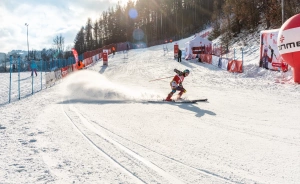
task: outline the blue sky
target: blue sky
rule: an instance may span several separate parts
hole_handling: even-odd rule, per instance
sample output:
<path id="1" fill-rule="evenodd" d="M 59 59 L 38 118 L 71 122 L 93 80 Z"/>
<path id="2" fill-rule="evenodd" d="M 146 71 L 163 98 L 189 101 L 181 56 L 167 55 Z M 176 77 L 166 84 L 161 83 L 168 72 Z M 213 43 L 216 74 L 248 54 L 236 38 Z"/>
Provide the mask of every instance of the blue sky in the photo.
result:
<path id="1" fill-rule="evenodd" d="M 94 21 L 99 18 L 103 11 L 107 11 L 109 7 L 115 7 L 118 1 L 124 6 L 128 0 L 51 0 L 0 0 L 0 52 L 6 53 L 12 50 L 27 50 L 27 30 L 25 23 L 29 24 L 28 29 L 29 49 L 40 50 L 44 48 L 52 48 L 53 39 L 60 34 L 65 38 L 65 46 L 72 46 L 76 35 L 80 28 L 86 24 L 88 17 L 89 17 Z"/>

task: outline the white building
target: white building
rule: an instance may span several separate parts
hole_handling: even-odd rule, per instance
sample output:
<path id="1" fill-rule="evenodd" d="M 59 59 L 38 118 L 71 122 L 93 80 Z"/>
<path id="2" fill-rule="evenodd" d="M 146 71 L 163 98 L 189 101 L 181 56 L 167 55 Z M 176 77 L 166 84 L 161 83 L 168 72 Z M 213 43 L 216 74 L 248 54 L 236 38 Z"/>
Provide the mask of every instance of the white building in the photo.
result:
<path id="1" fill-rule="evenodd" d="M 5 53 L 1 53 L 0 51 L 0 61 L 5 60 L 6 56 L 6 54 Z"/>
<path id="2" fill-rule="evenodd" d="M 28 51 L 17 50 L 13 50 L 9 52 L 8 52 L 7 56 L 10 57 L 8 56 L 13 55 L 20 56 L 21 60 L 25 60 L 26 57 L 27 59 Z"/>
<path id="3" fill-rule="evenodd" d="M 4 53 L 0 53 L 0 72 L 3 71 L 4 71 L 5 65 L 6 54 Z"/>

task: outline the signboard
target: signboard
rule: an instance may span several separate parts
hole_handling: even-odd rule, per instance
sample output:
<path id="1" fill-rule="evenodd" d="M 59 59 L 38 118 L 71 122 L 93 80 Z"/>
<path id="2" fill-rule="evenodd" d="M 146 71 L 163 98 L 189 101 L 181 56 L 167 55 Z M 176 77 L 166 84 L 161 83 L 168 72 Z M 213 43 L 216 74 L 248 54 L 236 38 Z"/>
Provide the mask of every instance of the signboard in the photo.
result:
<path id="1" fill-rule="evenodd" d="M 107 49 L 103 49 L 103 56 L 102 54 L 103 58 L 103 65 L 108 65 L 108 50 Z"/>
<path id="2" fill-rule="evenodd" d="M 259 66 L 267 69 L 274 70 L 282 70 L 281 67 L 285 64 L 278 64 L 284 62 L 279 52 L 277 44 L 277 39 L 279 31 L 279 29 L 274 29 L 272 30 L 265 30 L 260 32 L 260 57 Z"/>
<path id="3" fill-rule="evenodd" d="M 175 43 L 174 46 L 174 58 L 178 58 L 178 52 L 179 48 L 177 43 Z"/>

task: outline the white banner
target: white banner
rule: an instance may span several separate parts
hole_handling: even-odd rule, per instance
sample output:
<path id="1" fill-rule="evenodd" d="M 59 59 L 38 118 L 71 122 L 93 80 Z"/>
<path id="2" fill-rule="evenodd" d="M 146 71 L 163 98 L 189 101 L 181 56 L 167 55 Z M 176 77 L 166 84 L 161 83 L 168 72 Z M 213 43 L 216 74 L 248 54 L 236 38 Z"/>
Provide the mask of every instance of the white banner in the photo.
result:
<path id="1" fill-rule="evenodd" d="M 294 28 L 286 30 L 280 31 L 278 35 L 278 49 L 280 50 L 281 54 L 283 54 L 295 52 L 299 52 L 300 50 L 300 27 L 296 28 Z"/>
<path id="2" fill-rule="evenodd" d="M 282 59 L 279 53 L 279 51 L 277 45 L 277 39 L 279 31 L 279 29 L 275 29 L 271 30 L 265 30 L 260 32 L 260 39 L 261 43 L 260 48 L 260 61 L 259 66 L 264 68 L 274 70 L 278 70 L 278 67 L 277 67 L 271 64 L 274 63 L 281 63 L 282 61 Z"/>
<path id="3" fill-rule="evenodd" d="M 218 66 L 219 62 L 219 57 L 217 56 L 212 55 L 212 65 L 217 66 Z"/>
<path id="4" fill-rule="evenodd" d="M 48 87 L 52 86 L 55 82 L 56 81 L 55 74 L 52 70 L 51 72 L 47 73 L 46 74 L 46 87 Z"/>
<path id="5" fill-rule="evenodd" d="M 227 58 L 220 58 L 219 62 L 218 67 L 224 70 L 227 70 L 228 65 L 228 61 L 229 62 Z"/>

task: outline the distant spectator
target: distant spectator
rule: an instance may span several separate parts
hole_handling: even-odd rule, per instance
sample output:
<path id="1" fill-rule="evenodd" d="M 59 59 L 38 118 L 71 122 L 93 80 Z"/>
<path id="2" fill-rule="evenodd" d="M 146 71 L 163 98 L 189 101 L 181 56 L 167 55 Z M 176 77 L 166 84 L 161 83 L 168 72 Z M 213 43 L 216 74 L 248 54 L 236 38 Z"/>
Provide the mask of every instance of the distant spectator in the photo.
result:
<path id="1" fill-rule="evenodd" d="M 82 61 L 80 61 L 82 60 L 78 61 L 78 68 L 77 66 L 78 70 L 80 70 L 85 67 L 84 66 L 84 65 Z"/>
<path id="2" fill-rule="evenodd" d="M 130 48 L 129 44 L 127 42 L 127 46 L 126 50 L 128 51 Z"/>
<path id="3" fill-rule="evenodd" d="M 178 62 L 181 62 L 182 52 L 179 48 L 178 51 Z"/>
<path id="4" fill-rule="evenodd" d="M 199 53 L 198 61 L 201 62 L 202 62 L 200 55 Z"/>
<path id="5" fill-rule="evenodd" d="M 115 47 L 113 45 L 112 50 L 113 55 L 115 55 Z"/>
<path id="6" fill-rule="evenodd" d="M 16 70 L 16 66 L 17 65 L 13 64 L 13 72 L 17 71 Z"/>
<path id="7" fill-rule="evenodd" d="M 35 72 L 36 77 L 37 75 L 37 63 L 36 65 L 35 61 L 32 61 L 30 66 L 31 70 L 31 76 L 33 76 L 33 72 Z"/>

